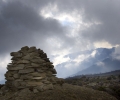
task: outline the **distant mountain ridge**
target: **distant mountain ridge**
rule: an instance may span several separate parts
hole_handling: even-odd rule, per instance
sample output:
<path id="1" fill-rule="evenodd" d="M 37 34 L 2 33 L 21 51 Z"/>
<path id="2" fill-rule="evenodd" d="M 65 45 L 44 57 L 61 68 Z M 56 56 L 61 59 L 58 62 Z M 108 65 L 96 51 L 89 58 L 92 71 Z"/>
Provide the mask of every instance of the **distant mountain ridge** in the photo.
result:
<path id="1" fill-rule="evenodd" d="M 114 47 L 110 49 L 104 48 L 100 48 L 96 49 L 96 55 L 95 53 L 94 57 L 92 57 L 86 60 L 90 61 L 86 63 L 88 63 L 87 66 L 89 63 L 89 67 L 81 71 L 79 71 L 75 74 L 70 76 L 84 75 L 87 74 L 92 74 L 103 73 L 116 70 L 120 70 L 120 65 L 119 67 L 120 63 L 120 60 L 113 58 L 112 55 L 115 51 L 115 47 Z M 89 62 L 92 62 L 90 65 Z"/>
<path id="2" fill-rule="evenodd" d="M 105 76 L 116 75 L 120 75 L 120 70 L 116 70 L 112 71 L 103 73 L 95 74 L 89 74 L 81 75 L 70 77 L 67 78 L 80 78 L 84 76 L 89 77 L 101 76 Z"/>
<path id="3" fill-rule="evenodd" d="M 106 67 L 102 68 L 98 67 L 98 65 L 106 65 L 103 61 L 108 58 L 110 58 L 112 62 L 113 56 L 113 55 L 115 52 L 116 47 L 112 47 L 114 48 L 98 48 L 90 50 L 82 51 L 77 52 L 68 54 L 63 57 L 63 58 L 68 59 L 68 60 L 57 65 L 56 65 L 55 69 L 56 67 L 57 73 L 57 77 L 59 77 L 66 78 L 66 77 L 78 75 L 83 74 L 87 74 L 87 72 L 92 73 L 96 72 L 97 73 L 104 72 L 104 70 L 107 71 L 117 70 L 118 68 L 117 69 L 113 67 L 113 69 L 110 67 Z M 90 66 L 97 66 L 97 67 L 98 68 L 93 68 Z M 109 68 L 112 69 L 112 70 L 109 70 Z M 119 54 L 118 58 L 120 56 Z M 84 73 L 81 72 L 84 71 Z M 116 58 L 116 55 L 115 56 Z M 93 69 L 90 69 L 91 68 Z M 104 69 L 105 68 L 107 69 Z M 86 70 L 88 71 L 85 71 Z"/>

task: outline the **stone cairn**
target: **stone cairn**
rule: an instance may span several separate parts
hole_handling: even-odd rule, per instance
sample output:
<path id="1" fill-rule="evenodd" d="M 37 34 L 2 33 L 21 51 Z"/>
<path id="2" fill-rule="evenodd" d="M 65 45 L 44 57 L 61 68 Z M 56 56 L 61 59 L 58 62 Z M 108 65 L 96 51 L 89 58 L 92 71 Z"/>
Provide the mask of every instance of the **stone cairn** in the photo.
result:
<path id="1" fill-rule="evenodd" d="M 12 90 L 18 90 L 28 88 L 32 90 L 34 92 L 45 91 L 43 90 L 53 89 L 53 85 L 56 84 L 63 84 L 59 81 L 61 80 L 57 78 L 55 74 L 57 73 L 56 70 L 55 70 L 52 62 L 50 62 L 49 57 L 48 59 L 46 53 L 42 52 L 44 51 L 40 49 L 36 49 L 36 47 L 32 47 L 24 46 L 26 47 L 22 47 L 18 52 L 13 52 L 12 51 L 11 56 L 14 56 L 11 58 L 12 62 L 13 63 L 9 63 L 7 66 L 8 71 L 6 72 L 5 77 L 6 81 L 5 86 Z"/>

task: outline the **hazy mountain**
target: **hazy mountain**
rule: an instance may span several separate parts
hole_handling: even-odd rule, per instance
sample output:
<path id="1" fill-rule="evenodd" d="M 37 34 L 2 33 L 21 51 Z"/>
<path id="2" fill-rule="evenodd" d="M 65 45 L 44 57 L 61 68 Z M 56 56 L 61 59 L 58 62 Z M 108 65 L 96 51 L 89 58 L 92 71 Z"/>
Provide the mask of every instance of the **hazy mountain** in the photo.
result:
<path id="1" fill-rule="evenodd" d="M 57 65 L 56 64 L 57 76 L 60 77 L 66 77 L 73 76 L 75 73 L 75 75 L 78 74 L 95 73 L 102 72 L 104 71 L 103 67 L 102 70 L 100 67 L 97 66 L 100 65 L 102 64 L 103 66 L 103 62 L 102 61 L 108 58 L 109 58 L 113 57 L 111 56 L 115 51 L 115 47 L 111 48 L 99 48 L 91 50 L 87 50 L 82 52 L 82 51 L 76 53 L 72 53 L 64 56 L 66 59 L 67 57 L 71 59 L 70 60 Z M 107 70 L 109 71 L 111 70 L 109 69 Z M 106 72 L 107 69 L 105 69 Z M 92 67 L 93 65 L 94 67 Z M 95 67 L 96 65 L 97 67 Z"/>
<path id="2" fill-rule="evenodd" d="M 92 55 L 90 56 L 82 62 L 81 61 L 81 65 L 79 66 L 84 66 L 86 68 L 87 66 L 87 68 L 93 65 L 97 62 L 101 61 L 107 58 L 110 58 L 112 53 L 114 53 L 115 49 L 115 48 L 108 49 L 106 48 L 100 48 L 93 50 L 91 53 L 94 51 L 95 51 L 95 55 L 93 57 Z"/>
<path id="3" fill-rule="evenodd" d="M 120 63 L 120 60 L 115 59 L 111 58 L 107 58 L 102 61 L 95 64 L 94 64 L 88 68 L 87 68 L 84 70 L 80 71 L 74 75 L 90 74 L 102 73 L 116 70 L 120 70 L 120 65 L 119 67 Z"/>
<path id="4" fill-rule="evenodd" d="M 120 60 L 114 59 L 112 56 L 112 55 L 115 51 L 115 48 L 108 49 L 106 48 L 99 48 L 95 50 L 95 52 L 94 56 L 91 56 L 82 62 L 80 66 L 82 65 L 83 67 L 83 65 L 88 66 L 88 67 L 84 69 L 77 72 L 77 73 L 73 75 L 71 76 L 86 74 L 93 74 L 107 72 L 115 70 L 119 70 L 120 68 L 119 64 L 120 66 Z"/>

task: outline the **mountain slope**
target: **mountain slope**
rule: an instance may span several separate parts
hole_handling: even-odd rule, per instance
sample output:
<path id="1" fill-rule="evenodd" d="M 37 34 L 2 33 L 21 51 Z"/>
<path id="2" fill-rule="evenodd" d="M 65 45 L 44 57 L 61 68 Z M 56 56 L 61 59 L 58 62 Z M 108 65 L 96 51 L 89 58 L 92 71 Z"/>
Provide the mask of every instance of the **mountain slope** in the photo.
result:
<path id="1" fill-rule="evenodd" d="M 74 75 L 90 74 L 102 73 L 111 71 L 118 70 L 120 69 L 120 61 L 116 59 L 108 58 L 107 58 L 102 61 L 95 64 L 84 70 L 80 71 Z"/>

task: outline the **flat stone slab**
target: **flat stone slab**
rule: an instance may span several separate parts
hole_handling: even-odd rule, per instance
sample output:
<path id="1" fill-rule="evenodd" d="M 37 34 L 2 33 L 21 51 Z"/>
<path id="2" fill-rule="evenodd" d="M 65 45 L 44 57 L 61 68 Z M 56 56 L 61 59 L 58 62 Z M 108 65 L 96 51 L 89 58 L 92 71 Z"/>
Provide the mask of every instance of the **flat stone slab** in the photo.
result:
<path id="1" fill-rule="evenodd" d="M 39 86 L 44 84 L 42 82 L 38 82 L 31 81 L 27 82 L 26 86 Z"/>
<path id="2" fill-rule="evenodd" d="M 25 75 L 21 75 L 20 79 L 32 79 L 33 77 L 34 76 Z"/>
<path id="3" fill-rule="evenodd" d="M 21 63 L 26 64 L 30 63 L 30 61 L 26 60 L 21 60 L 17 62 L 18 64 L 20 63 L 23 64 Z"/>
<path id="4" fill-rule="evenodd" d="M 29 68 L 27 69 L 21 70 L 20 69 L 18 73 L 23 74 L 27 73 L 34 72 L 34 69 L 33 68 Z"/>
<path id="5" fill-rule="evenodd" d="M 34 79 L 39 80 L 44 78 L 42 77 L 35 77 L 31 79 Z"/>
<path id="6" fill-rule="evenodd" d="M 42 73 L 34 72 L 29 74 L 29 75 L 36 77 L 46 77 L 46 73 Z"/>
<path id="7" fill-rule="evenodd" d="M 24 69 L 25 66 L 22 64 L 20 64 L 15 67 L 9 67 L 6 69 L 11 70 L 20 70 Z"/>

